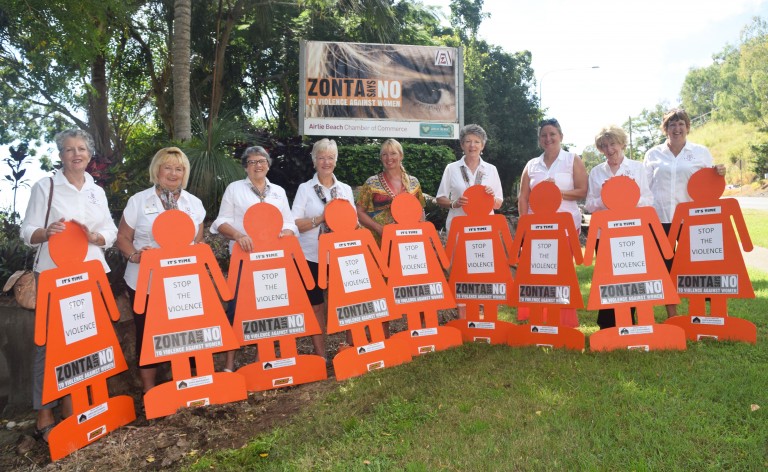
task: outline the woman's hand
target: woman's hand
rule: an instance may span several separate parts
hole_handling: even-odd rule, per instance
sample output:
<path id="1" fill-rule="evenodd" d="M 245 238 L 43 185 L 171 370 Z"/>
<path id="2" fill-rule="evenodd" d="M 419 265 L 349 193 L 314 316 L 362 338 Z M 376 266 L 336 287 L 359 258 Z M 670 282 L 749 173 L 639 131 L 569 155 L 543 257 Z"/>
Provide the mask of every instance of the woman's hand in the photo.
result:
<path id="1" fill-rule="evenodd" d="M 243 251 L 250 252 L 253 248 L 253 244 L 252 240 L 248 235 L 240 234 L 235 239 L 236 242 L 240 247 Z"/>
<path id="2" fill-rule="evenodd" d="M 94 232 L 90 231 L 87 225 L 76 220 L 70 220 L 75 224 L 79 225 L 82 230 L 86 233 L 88 242 L 93 245 L 100 246 L 105 242 L 101 234 Z"/>
<path id="3" fill-rule="evenodd" d="M 49 240 L 52 235 L 60 233 L 64 231 L 66 227 L 65 224 L 65 219 L 61 218 L 60 220 L 50 223 L 48 227 L 44 228 L 45 232 L 45 241 Z M 87 228 L 83 228 L 87 232 Z"/>
<path id="4" fill-rule="evenodd" d="M 718 164 L 714 166 L 714 168 L 718 174 L 718 175 L 722 176 L 726 175 L 726 169 L 725 165 L 721 164 Z"/>
<path id="5" fill-rule="evenodd" d="M 280 232 L 279 237 L 280 238 L 281 238 L 289 236 L 295 236 L 294 232 L 292 230 L 288 229 L 284 229 Z"/>

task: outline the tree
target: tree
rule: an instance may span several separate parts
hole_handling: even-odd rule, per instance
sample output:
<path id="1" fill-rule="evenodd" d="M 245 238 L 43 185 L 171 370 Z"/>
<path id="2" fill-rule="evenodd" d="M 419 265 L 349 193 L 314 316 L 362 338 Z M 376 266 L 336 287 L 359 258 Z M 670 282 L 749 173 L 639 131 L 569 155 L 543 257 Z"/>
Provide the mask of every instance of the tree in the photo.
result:
<path id="1" fill-rule="evenodd" d="M 655 105 L 653 109 L 643 109 L 638 116 L 632 117 L 623 124 L 623 128 L 629 133 L 631 127 L 632 142 L 631 151 L 626 154 L 631 159 L 643 159 L 646 152 L 658 144 L 664 142 L 665 136 L 661 128 L 663 117 L 669 108 L 669 106 L 666 102 L 662 102 Z"/>
<path id="2" fill-rule="evenodd" d="M 174 20 L 172 57 L 173 61 L 173 131 L 172 136 L 179 141 L 188 141 L 191 137 L 190 75 L 190 47 L 191 0 L 174 0 Z"/>

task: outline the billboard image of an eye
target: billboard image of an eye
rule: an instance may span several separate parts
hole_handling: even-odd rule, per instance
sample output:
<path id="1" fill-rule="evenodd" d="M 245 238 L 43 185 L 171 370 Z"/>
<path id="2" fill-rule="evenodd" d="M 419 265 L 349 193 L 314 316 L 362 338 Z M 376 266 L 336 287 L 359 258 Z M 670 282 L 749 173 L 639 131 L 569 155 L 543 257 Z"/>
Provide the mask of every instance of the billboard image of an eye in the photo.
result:
<path id="1" fill-rule="evenodd" d="M 423 46 L 321 42 L 304 42 L 302 48 L 300 95 L 301 99 L 300 110 L 303 134 L 312 135 L 410 137 L 456 139 L 462 116 L 463 94 L 460 53 L 456 48 Z"/>

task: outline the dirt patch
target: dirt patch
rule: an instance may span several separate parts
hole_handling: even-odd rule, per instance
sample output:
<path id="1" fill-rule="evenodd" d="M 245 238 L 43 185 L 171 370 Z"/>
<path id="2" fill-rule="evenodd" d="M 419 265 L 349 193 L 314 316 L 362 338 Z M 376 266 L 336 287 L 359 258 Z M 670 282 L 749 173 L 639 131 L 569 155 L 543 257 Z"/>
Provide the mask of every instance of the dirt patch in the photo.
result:
<path id="1" fill-rule="evenodd" d="M 193 409 L 185 409 L 173 415 L 149 421 L 143 417 L 61 460 L 51 464 L 47 446 L 32 438 L 35 422 L 34 412 L 9 420 L 3 420 L 0 429 L 0 470 L 36 471 L 129 470 L 174 470 L 186 463 L 183 459 L 199 455 L 210 450 L 241 447 L 253 437 L 288 423 L 299 413 L 339 387 L 333 375 L 333 368 L 328 367 L 329 380 L 276 390 L 250 393 L 246 401 Z M 344 333 L 328 336 L 328 353 L 335 353 L 345 338 Z M 253 360 L 253 347 L 245 347 L 243 356 L 238 354 L 236 367 Z M 446 310 L 439 313 L 440 326 L 456 317 L 455 310 Z M 299 353 L 310 353 L 312 349 L 310 339 L 299 339 L 298 347 Z M 406 329 L 405 319 L 390 323 L 392 333 Z M 137 412 L 141 412 L 138 386 L 129 392 L 134 398 Z"/>

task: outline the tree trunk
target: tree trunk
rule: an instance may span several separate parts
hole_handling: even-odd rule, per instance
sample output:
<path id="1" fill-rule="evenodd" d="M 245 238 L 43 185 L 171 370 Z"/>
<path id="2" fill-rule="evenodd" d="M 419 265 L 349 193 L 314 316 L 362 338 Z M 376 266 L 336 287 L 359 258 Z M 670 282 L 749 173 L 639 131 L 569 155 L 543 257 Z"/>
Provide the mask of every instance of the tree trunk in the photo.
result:
<path id="1" fill-rule="evenodd" d="M 190 87 L 190 46 L 191 0 L 174 0 L 174 16 L 172 46 L 173 96 L 173 103 L 174 139 L 185 141 L 191 139 Z"/>
<path id="2" fill-rule="evenodd" d="M 101 54 L 96 57 L 91 65 L 91 89 L 88 93 L 88 130 L 94 138 L 97 155 L 108 161 L 112 161 L 113 153 L 111 142 L 111 130 L 108 105 L 108 89 L 106 69 L 106 58 Z"/>
<path id="3" fill-rule="evenodd" d="M 210 112 L 208 120 L 209 149 L 211 145 L 210 140 L 211 131 L 213 124 L 218 117 L 223 96 L 222 83 L 225 55 L 232 29 L 243 13 L 243 9 L 244 5 L 242 0 L 238 0 L 226 14 L 226 20 L 222 32 L 219 26 L 223 15 L 222 10 L 223 10 L 221 0 L 219 3 L 219 12 L 218 12 L 216 37 L 217 41 L 215 50 L 212 85 L 211 102 Z"/>

